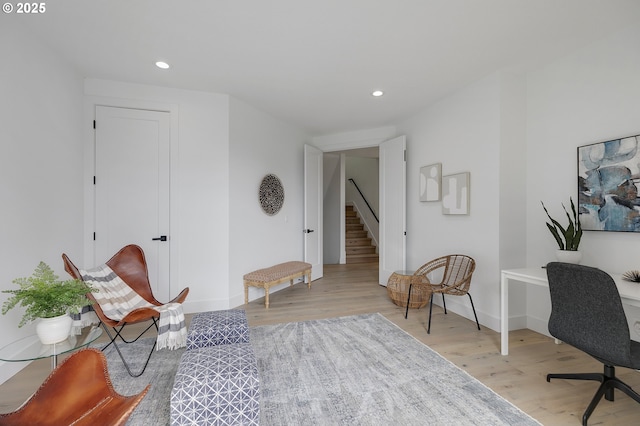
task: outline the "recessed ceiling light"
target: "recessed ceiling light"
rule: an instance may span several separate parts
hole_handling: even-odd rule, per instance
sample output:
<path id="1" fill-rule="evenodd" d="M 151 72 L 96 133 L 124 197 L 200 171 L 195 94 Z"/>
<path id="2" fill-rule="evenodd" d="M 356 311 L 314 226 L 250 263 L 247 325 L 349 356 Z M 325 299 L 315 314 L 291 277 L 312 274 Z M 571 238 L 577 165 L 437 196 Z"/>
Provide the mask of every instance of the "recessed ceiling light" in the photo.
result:
<path id="1" fill-rule="evenodd" d="M 154 64 L 159 68 L 164 69 L 168 69 L 170 67 L 169 64 L 163 61 L 159 61 Z"/>
<path id="2" fill-rule="evenodd" d="M 383 96 L 384 92 L 380 90 L 376 90 L 372 92 L 372 96 L 376 97 L 380 97 Z"/>

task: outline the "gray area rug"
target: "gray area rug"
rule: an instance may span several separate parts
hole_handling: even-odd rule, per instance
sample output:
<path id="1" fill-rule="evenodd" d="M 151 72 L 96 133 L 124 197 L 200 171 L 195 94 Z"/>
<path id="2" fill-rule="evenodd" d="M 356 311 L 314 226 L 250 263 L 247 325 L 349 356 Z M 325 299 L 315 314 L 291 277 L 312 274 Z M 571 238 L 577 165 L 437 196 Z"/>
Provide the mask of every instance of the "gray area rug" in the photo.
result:
<path id="1" fill-rule="evenodd" d="M 535 425 L 539 423 L 475 379 L 399 328 L 378 313 L 338 318 L 272 325 L 251 328 L 251 340 L 258 362 L 261 384 L 261 425 Z M 110 373 L 115 389 L 126 396 L 140 391 L 150 382 L 151 390 L 130 418 L 127 425 L 165 425 L 169 423 L 169 400 L 174 377 L 182 351 L 162 350 L 154 354 L 144 374 L 138 378 L 129 377 L 116 352 L 110 348 L 106 352 Z M 125 356 L 132 356 L 140 366 L 146 345 L 154 343 L 152 338 L 127 346 Z"/>
<path id="2" fill-rule="evenodd" d="M 258 361 L 261 378 L 261 424 L 267 425 L 535 425 L 539 423 L 468 374 L 402 330 L 378 313 L 338 318 L 258 327 L 251 328 L 251 339 Z"/>
<path id="3" fill-rule="evenodd" d="M 118 354 L 112 345 L 104 351 L 107 360 L 109 373 L 115 390 L 124 395 L 131 395 L 141 392 L 147 385 L 151 384 L 150 390 L 129 418 L 127 425 L 169 425 L 170 417 L 170 395 L 180 358 L 185 349 L 175 350 L 164 349 L 154 353 L 145 371 L 140 377 L 134 378 L 128 374 Z M 134 374 L 140 371 L 155 340 L 154 338 L 145 338 L 131 344 L 118 343 Z"/>

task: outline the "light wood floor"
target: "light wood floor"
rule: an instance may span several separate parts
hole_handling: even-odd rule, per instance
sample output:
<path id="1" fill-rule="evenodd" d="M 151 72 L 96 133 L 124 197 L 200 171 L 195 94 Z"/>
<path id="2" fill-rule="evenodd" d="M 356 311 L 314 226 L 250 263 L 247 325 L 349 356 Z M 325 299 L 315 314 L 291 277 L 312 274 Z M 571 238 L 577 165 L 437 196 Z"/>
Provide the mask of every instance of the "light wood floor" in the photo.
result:
<path id="1" fill-rule="evenodd" d="M 452 313 L 445 315 L 439 307 L 434 307 L 431 335 L 426 334 L 427 309 L 410 310 L 408 319 L 404 319 L 404 309 L 393 304 L 388 297 L 385 288 L 377 284 L 377 264 L 354 264 L 350 265 L 325 265 L 324 278 L 314 281 L 310 291 L 305 284 L 298 284 L 272 294 L 270 309 L 266 310 L 262 298 L 240 307 L 245 308 L 250 326 L 316 319 L 374 312 L 378 312 L 464 370 L 545 425 L 580 425 L 582 415 L 598 386 L 597 382 L 558 380 L 546 383 L 546 374 L 552 372 L 602 372 L 602 366 L 590 357 L 567 345 L 556 345 L 552 339 L 529 330 L 510 332 L 510 356 L 500 356 L 500 334 L 483 327 L 479 332 L 473 322 Z M 0 387 L 0 412 L 7 412 L 16 408 L 36 389 L 49 372 L 50 363 L 46 360 L 34 362 Z M 615 402 L 601 401 L 590 419 L 589 425 L 640 425 L 640 405 L 617 390 Z M 633 388 L 640 389 L 640 372 L 618 368 L 618 376 Z"/>

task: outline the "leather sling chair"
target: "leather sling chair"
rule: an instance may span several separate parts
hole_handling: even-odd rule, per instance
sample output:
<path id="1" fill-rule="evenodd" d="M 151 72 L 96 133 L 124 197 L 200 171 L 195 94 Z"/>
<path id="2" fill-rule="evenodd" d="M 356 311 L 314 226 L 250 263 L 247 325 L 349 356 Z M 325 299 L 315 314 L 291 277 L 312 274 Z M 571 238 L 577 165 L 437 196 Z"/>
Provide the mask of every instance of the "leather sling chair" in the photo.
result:
<path id="1" fill-rule="evenodd" d="M 130 396 L 122 396 L 114 390 L 107 369 L 107 362 L 103 353 L 96 349 L 91 348 L 81 350 L 69 356 L 52 372 L 35 393 L 18 410 L 5 414 L 0 414 L 0 426 L 31 426 L 35 425 L 50 426 L 68 425 L 81 426 L 103 425 L 107 426 L 124 425 L 129 417 L 147 393 L 151 385 L 147 385 L 140 393 Z"/>
<path id="2" fill-rule="evenodd" d="M 129 374 L 133 377 L 137 377 L 144 373 L 155 348 L 154 344 L 141 371 L 134 374 L 116 342 L 118 337 L 125 343 L 132 343 L 136 341 L 150 329 L 155 326 L 157 333 L 160 313 L 153 308 L 145 307 L 135 309 L 126 314 L 121 320 L 115 320 L 106 316 L 98 303 L 94 303 L 92 306 L 110 340 L 103 350 L 113 344 L 121 358 Z M 163 305 L 153 295 L 148 276 L 148 269 L 142 248 L 136 245 L 127 245 L 120 250 L 106 263 L 131 289 L 148 302 L 158 307 Z M 148 327 L 132 340 L 128 340 L 121 334 L 126 325 L 145 322 L 151 321 Z M 83 280 L 79 270 L 73 263 L 66 254 L 63 254 L 64 268 L 72 277 Z M 188 286 L 180 292 L 178 296 L 167 303 L 183 303 L 189 292 Z M 87 293 L 88 298 L 96 302 L 95 298 L 92 293 Z M 110 332 L 107 326 L 112 328 L 115 334 Z"/>

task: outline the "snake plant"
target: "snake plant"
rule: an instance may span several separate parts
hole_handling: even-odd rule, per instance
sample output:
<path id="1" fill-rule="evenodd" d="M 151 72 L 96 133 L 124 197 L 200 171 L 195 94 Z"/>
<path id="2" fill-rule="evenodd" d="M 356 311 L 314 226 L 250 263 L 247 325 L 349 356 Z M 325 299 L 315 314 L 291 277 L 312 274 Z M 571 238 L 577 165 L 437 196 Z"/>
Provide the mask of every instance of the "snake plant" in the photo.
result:
<path id="1" fill-rule="evenodd" d="M 547 222 L 546 224 L 549 230 L 554 237 L 558 245 L 560 250 L 577 251 L 579 246 L 583 231 L 582 230 L 579 218 L 573 201 L 570 197 L 572 217 L 562 203 L 562 206 L 569 222 L 566 228 L 565 228 L 556 220 L 551 217 L 543 202 L 541 202 L 544 210 L 548 217 L 551 223 Z"/>

